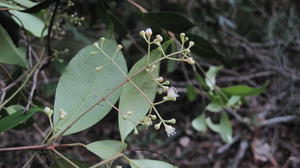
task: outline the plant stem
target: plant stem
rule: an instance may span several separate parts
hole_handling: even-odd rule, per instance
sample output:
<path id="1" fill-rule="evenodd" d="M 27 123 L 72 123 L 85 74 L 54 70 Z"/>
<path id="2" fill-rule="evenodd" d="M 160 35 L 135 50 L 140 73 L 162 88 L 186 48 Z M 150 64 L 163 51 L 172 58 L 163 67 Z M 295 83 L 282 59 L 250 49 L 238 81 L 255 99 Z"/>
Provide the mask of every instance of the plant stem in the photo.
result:
<path id="1" fill-rule="evenodd" d="M 14 147 L 4 148 L 0 148 L 0 152 L 18 151 L 24 151 L 41 150 L 51 150 L 57 148 L 68 147 L 85 146 L 84 144 L 78 143 L 74 143 L 70 144 L 61 144 L 45 145 L 40 145 L 28 146 Z"/>
<path id="2" fill-rule="evenodd" d="M 96 168 L 103 165 L 107 164 L 109 162 L 113 161 L 122 156 L 124 157 L 125 155 L 124 154 L 119 152 L 119 153 L 114 154 L 113 156 L 108 159 L 102 161 L 90 167 L 91 168 Z"/>
<path id="3" fill-rule="evenodd" d="M 77 168 L 81 168 L 77 166 L 77 165 L 67 158 L 62 154 L 53 148 L 54 149 L 50 149 L 60 157 L 69 163 L 74 167 Z"/>

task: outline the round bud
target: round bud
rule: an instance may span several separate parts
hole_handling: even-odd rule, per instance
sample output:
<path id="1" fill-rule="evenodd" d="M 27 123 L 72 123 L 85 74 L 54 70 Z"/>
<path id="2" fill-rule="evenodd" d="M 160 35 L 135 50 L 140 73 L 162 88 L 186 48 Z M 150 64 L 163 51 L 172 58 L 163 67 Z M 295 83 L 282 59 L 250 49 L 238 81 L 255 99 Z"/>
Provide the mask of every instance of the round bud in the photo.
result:
<path id="1" fill-rule="evenodd" d="M 147 28 L 145 32 L 146 35 L 149 39 L 151 37 L 152 33 L 152 29 L 151 28 Z"/>
<path id="2" fill-rule="evenodd" d="M 143 37 L 145 38 L 145 31 L 143 29 L 142 32 L 141 30 L 139 34 Z"/>
<path id="3" fill-rule="evenodd" d="M 163 40 L 162 36 L 160 35 L 156 35 L 156 39 L 158 42 L 162 42 Z"/>
<path id="4" fill-rule="evenodd" d="M 157 130 L 159 130 L 161 125 L 161 121 L 160 123 L 154 125 L 154 128 Z"/>
<path id="5" fill-rule="evenodd" d="M 119 44 L 118 46 L 117 46 L 119 50 L 123 49 L 123 46 Z"/>
<path id="6" fill-rule="evenodd" d="M 189 44 L 189 48 L 193 46 L 194 46 L 194 42 L 192 41 L 190 41 Z"/>

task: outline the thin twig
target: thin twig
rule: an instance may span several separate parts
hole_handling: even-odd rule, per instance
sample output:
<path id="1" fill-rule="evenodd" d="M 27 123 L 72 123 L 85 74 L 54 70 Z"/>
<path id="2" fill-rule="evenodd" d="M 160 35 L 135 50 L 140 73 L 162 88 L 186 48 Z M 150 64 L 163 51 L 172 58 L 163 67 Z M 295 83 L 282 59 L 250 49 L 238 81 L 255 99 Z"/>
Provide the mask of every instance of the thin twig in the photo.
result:
<path id="1" fill-rule="evenodd" d="M 135 2 L 131 0 L 127 0 L 128 2 L 140 10 L 141 12 L 145 13 L 149 12 L 147 10 L 140 5 Z"/>
<path id="2" fill-rule="evenodd" d="M 288 122 L 294 120 L 299 120 L 300 118 L 299 116 L 295 115 L 288 115 L 286 116 L 276 117 L 271 119 L 265 120 L 260 123 L 259 126 L 264 126 L 278 124 L 284 122 Z"/>
<path id="3" fill-rule="evenodd" d="M 74 143 L 70 144 L 61 144 L 45 145 L 40 145 L 28 146 L 14 147 L 4 148 L 0 148 L 0 152 L 4 152 L 19 151 L 25 151 L 42 150 L 51 150 L 56 148 L 71 147 L 76 147 L 85 146 L 84 144 L 80 143 Z"/>
<path id="4" fill-rule="evenodd" d="M 42 60 L 35 72 L 33 76 L 33 82 L 30 93 L 29 95 L 27 104 L 23 112 L 26 113 L 27 113 L 32 102 L 33 96 L 36 88 L 37 82 L 37 78 L 39 73 L 42 66 L 47 63 L 49 59 L 47 58 L 46 58 Z"/>
<path id="5" fill-rule="evenodd" d="M 244 140 L 240 143 L 240 145 L 239 149 L 234 159 L 233 166 L 231 167 L 236 168 L 238 168 L 239 164 L 245 155 L 247 148 L 248 150 L 249 145 L 248 141 Z"/>

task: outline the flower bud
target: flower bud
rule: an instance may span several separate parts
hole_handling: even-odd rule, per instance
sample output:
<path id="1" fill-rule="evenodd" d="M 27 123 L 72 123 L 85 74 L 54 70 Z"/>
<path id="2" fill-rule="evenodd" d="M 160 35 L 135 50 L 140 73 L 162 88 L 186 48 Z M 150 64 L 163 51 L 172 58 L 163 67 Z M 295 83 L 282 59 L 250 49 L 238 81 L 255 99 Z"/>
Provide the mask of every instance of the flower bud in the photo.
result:
<path id="1" fill-rule="evenodd" d="M 95 68 L 97 72 L 100 72 L 103 67 L 104 66 L 100 66 Z"/>
<path id="2" fill-rule="evenodd" d="M 161 83 L 162 81 L 163 83 L 163 78 L 162 77 L 158 77 L 157 79 L 156 77 L 156 81 Z"/>
<path id="3" fill-rule="evenodd" d="M 176 119 L 172 118 L 174 119 L 172 119 L 164 121 L 171 124 L 175 124 L 176 123 Z"/>
<path id="4" fill-rule="evenodd" d="M 162 42 L 163 40 L 162 36 L 160 35 L 156 35 L 156 39 L 158 42 Z"/>
<path id="5" fill-rule="evenodd" d="M 61 109 L 59 111 L 59 117 L 60 119 L 64 119 L 67 115 L 67 112 L 65 110 Z"/>
<path id="6" fill-rule="evenodd" d="M 162 87 L 163 92 L 165 92 L 169 91 L 169 87 L 167 86 L 163 86 L 165 87 Z"/>
<path id="7" fill-rule="evenodd" d="M 154 125 L 154 128 L 157 130 L 159 130 L 161 126 L 161 124 L 162 122 L 159 123 Z"/>
<path id="8" fill-rule="evenodd" d="M 49 117 L 51 117 L 53 113 L 53 110 L 50 109 L 52 108 L 46 107 L 45 106 L 44 110 L 43 110 L 45 114 Z"/>
<path id="9" fill-rule="evenodd" d="M 195 60 L 194 62 L 193 58 L 189 57 L 188 58 L 183 61 L 185 61 L 190 64 L 193 65 L 195 64 Z"/>
<path id="10" fill-rule="evenodd" d="M 98 42 L 95 42 L 94 45 L 95 46 L 98 48 L 99 48 Z"/>
<path id="11" fill-rule="evenodd" d="M 136 127 L 134 129 L 134 135 L 138 135 L 138 131 Z"/>
<path id="12" fill-rule="evenodd" d="M 123 49 L 123 46 L 119 44 L 117 47 L 119 50 Z"/>
<path id="13" fill-rule="evenodd" d="M 145 31 L 143 29 L 142 32 L 141 30 L 139 34 L 144 38 L 147 37 L 145 35 Z"/>
<path id="14" fill-rule="evenodd" d="M 155 115 L 149 115 L 152 120 L 156 120 L 157 118 L 157 116 Z"/>
<path id="15" fill-rule="evenodd" d="M 184 54 L 188 55 L 189 53 L 190 55 L 191 50 L 190 52 L 190 48 L 189 50 L 188 48 L 184 50 Z"/>
<path id="16" fill-rule="evenodd" d="M 152 29 L 151 28 L 147 28 L 145 32 L 145 34 L 149 39 L 151 37 L 152 33 Z"/>
<path id="17" fill-rule="evenodd" d="M 92 51 L 91 50 L 90 55 L 92 55 L 92 56 L 97 54 L 99 52 L 97 51 Z"/>
<path id="18" fill-rule="evenodd" d="M 131 115 L 132 113 L 132 111 L 129 111 L 125 114 L 127 115 Z"/>
<path id="19" fill-rule="evenodd" d="M 194 46 L 194 42 L 192 41 L 190 41 L 189 44 L 189 48 L 193 46 Z"/>
<path id="20" fill-rule="evenodd" d="M 180 38 L 182 42 L 184 42 L 185 34 L 186 33 L 180 33 Z"/>

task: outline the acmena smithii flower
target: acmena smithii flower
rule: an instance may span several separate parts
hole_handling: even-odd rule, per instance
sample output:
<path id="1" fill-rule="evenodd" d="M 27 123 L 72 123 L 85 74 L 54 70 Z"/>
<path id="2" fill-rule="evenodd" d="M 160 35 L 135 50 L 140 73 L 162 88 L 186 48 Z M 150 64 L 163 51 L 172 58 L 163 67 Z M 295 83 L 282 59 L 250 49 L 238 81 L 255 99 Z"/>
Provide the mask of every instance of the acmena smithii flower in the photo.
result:
<path id="1" fill-rule="evenodd" d="M 149 39 L 152 34 L 152 29 L 151 28 L 147 28 L 145 31 L 145 32 L 146 35 Z"/>
<path id="2" fill-rule="evenodd" d="M 177 92 L 176 88 L 172 87 L 168 90 L 167 97 L 168 99 L 174 101 L 176 101 L 176 98 L 179 96 Z"/>
<path id="3" fill-rule="evenodd" d="M 165 125 L 165 130 L 167 134 L 168 137 L 172 136 L 176 134 L 176 129 L 173 127 L 169 125 L 165 124 L 164 127 Z"/>

